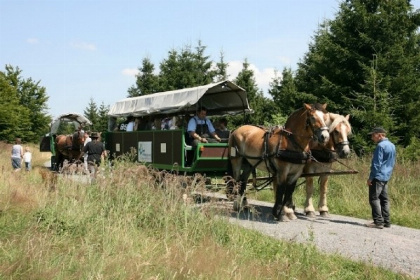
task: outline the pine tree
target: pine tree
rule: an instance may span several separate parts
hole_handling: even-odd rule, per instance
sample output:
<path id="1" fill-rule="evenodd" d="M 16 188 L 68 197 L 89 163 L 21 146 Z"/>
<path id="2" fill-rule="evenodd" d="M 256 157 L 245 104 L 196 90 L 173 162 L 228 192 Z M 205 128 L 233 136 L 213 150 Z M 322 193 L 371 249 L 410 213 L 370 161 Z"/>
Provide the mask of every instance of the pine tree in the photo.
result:
<path id="1" fill-rule="evenodd" d="M 144 58 L 142 62 L 142 67 L 139 68 L 139 74 L 136 75 L 136 84 L 128 89 L 128 97 L 134 97 L 159 92 L 159 85 L 158 76 L 153 73 L 155 69 L 153 64 L 149 58 Z"/>
<path id="2" fill-rule="evenodd" d="M 90 98 L 90 101 L 87 108 L 84 111 L 84 116 L 91 121 L 92 125 L 90 128 L 91 131 L 99 131 L 100 127 L 100 118 L 99 116 L 97 104 L 95 102 L 93 98 Z"/>
<path id="3" fill-rule="evenodd" d="M 254 110 L 253 114 L 245 116 L 245 121 L 238 120 L 234 120 L 233 123 L 237 126 L 244 124 L 258 124 L 262 125 L 266 122 L 271 122 L 272 115 L 276 113 L 274 107 L 273 101 L 263 96 L 263 92 L 258 87 L 256 83 L 254 75 L 254 71 L 250 69 L 250 65 L 246 58 L 243 63 L 243 68 L 238 74 L 234 82 L 239 86 L 243 88 L 247 93 L 249 103 L 250 107 Z"/>
<path id="4" fill-rule="evenodd" d="M 329 111 L 340 113 L 351 113 L 354 117 L 351 122 L 356 135 L 360 141 L 360 145 L 364 146 L 362 139 L 367 139 L 366 132 L 376 125 L 382 125 L 404 145 L 412 136 L 420 134 L 420 128 L 417 124 L 420 119 L 420 112 L 417 108 L 420 104 L 420 93 L 419 65 L 420 60 L 418 27 L 420 23 L 420 11 L 414 11 L 408 0 L 383 1 L 373 0 L 348 0 L 341 3 L 339 12 L 334 20 L 324 22 L 314 37 L 314 43 L 309 46 L 309 51 L 299 65 L 295 81 L 299 92 L 306 92 L 317 97 L 319 101 L 327 102 Z"/>
<path id="5" fill-rule="evenodd" d="M 214 77 L 215 81 L 216 82 L 228 80 L 229 77 L 227 73 L 227 69 L 229 65 L 229 64 L 224 62 L 224 54 L 222 51 L 220 54 L 220 60 L 217 64 L 216 62 L 215 79 Z"/>
<path id="6" fill-rule="evenodd" d="M 8 99 L 12 103 L 7 106 L 17 107 L 14 112 L 19 119 L 18 123 L 14 125 L 14 131 L 10 137 L 7 137 L 7 141 L 16 137 L 20 137 L 23 141 L 32 142 L 38 142 L 40 137 L 47 131 L 52 118 L 46 114 L 48 98 L 44 87 L 40 86 L 40 82 L 36 82 L 29 78 L 24 80 L 21 76 L 22 71 L 17 66 L 16 68 L 10 65 L 6 65 L 6 70 L 3 76 L 7 84 L 15 89 L 12 98 L 17 98 L 17 104 L 16 100 Z M 4 83 L 5 91 L 9 91 Z M 10 119 L 8 120 L 14 122 Z"/>
<path id="7" fill-rule="evenodd" d="M 215 72 L 211 68 L 211 62 L 208 57 L 204 54 L 206 47 L 202 45 L 200 41 L 199 42 L 193 53 L 191 46 L 184 46 L 179 53 L 175 48 L 168 52 L 168 58 L 163 60 L 160 65 L 159 82 L 161 91 L 167 91 L 192 87 L 208 84 L 214 81 Z"/>
<path id="8" fill-rule="evenodd" d="M 110 109 L 109 106 L 107 106 L 102 102 L 98 110 L 98 131 L 101 132 L 106 132 L 108 129 L 108 114 Z"/>

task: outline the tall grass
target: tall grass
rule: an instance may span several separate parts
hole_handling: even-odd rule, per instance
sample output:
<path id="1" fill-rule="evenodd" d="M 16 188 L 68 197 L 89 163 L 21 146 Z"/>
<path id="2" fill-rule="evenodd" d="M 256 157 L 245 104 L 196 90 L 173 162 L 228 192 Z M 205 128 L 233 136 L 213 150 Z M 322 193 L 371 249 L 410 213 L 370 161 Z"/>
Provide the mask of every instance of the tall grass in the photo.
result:
<path id="1" fill-rule="evenodd" d="M 10 146 L 3 143 L 0 148 L 0 279 L 356 279 L 411 279 L 408 277 L 345 259 L 336 255 L 325 255 L 318 252 L 313 245 L 304 245 L 279 241 L 233 225 L 220 218 L 224 212 L 230 210 L 214 206 L 217 202 L 196 206 L 192 192 L 202 192 L 204 179 L 198 178 L 177 177 L 170 174 L 156 172 L 139 165 L 117 162 L 112 170 L 103 169 L 93 184 L 63 176 L 55 177 L 44 169 L 43 164 L 50 157 L 33 150 L 34 168 L 31 172 L 12 172 L 10 160 Z"/>

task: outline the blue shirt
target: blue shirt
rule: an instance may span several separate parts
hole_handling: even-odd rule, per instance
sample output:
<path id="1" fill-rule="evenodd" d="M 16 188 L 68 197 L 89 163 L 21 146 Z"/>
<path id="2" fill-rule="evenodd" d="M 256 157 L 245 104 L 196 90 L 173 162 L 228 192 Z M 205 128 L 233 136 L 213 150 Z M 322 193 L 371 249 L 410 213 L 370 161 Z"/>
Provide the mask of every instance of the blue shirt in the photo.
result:
<path id="1" fill-rule="evenodd" d="M 375 179 L 381 181 L 389 181 L 392 174 L 393 168 L 395 164 L 396 152 L 395 145 L 388 140 L 388 138 L 385 138 L 378 142 L 377 146 L 375 149 L 371 164 L 371 169 L 369 177 L 369 181 Z"/>
<path id="2" fill-rule="evenodd" d="M 198 118 L 199 117 L 195 116 L 189 120 L 187 130 L 188 132 L 195 131 L 196 131 L 197 125 L 197 124 L 204 125 L 202 124 L 207 124 L 210 134 L 213 134 L 215 131 L 215 129 L 212 124 L 210 120 L 206 118 L 206 119 L 203 120 Z"/>

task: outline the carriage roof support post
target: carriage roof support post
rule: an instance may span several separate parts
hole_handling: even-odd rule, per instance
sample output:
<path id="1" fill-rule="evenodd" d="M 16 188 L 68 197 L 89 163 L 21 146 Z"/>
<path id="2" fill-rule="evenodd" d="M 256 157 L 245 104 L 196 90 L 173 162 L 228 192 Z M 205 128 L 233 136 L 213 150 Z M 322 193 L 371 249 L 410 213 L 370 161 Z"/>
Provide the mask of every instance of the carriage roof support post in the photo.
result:
<path id="1" fill-rule="evenodd" d="M 52 156 L 56 156 L 55 141 L 54 136 L 51 134 L 49 135 L 50 139 L 50 148 L 52 155 Z"/>

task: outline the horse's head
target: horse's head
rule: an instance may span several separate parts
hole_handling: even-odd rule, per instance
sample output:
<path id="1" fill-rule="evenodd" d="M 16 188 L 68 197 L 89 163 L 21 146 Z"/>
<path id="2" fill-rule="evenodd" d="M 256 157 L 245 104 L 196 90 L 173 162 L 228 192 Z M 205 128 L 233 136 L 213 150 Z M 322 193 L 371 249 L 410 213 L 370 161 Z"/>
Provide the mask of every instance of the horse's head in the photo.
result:
<path id="1" fill-rule="evenodd" d="M 329 117 L 326 108 L 327 104 L 318 104 L 318 103 L 310 105 L 305 103 L 304 105 L 307 115 L 307 120 L 306 124 L 312 131 L 314 140 L 318 141 L 320 144 L 324 144 L 328 143 L 330 136 L 328 130 L 328 126 L 325 124 L 329 122 Z"/>
<path id="2" fill-rule="evenodd" d="M 349 157 L 351 152 L 350 149 L 348 137 L 352 134 L 352 129 L 349 120 L 350 115 L 345 116 L 336 114 L 329 113 L 332 121 L 331 125 L 329 127 L 330 138 L 331 136 L 330 142 L 332 142 L 332 147 L 336 150 L 339 157 L 341 158 L 345 158 Z"/>
<path id="3" fill-rule="evenodd" d="M 85 139 L 85 132 L 80 130 L 77 130 L 73 135 L 72 139 L 73 145 L 72 143 L 73 149 L 74 150 L 81 150 L 83 148 Z"/>

